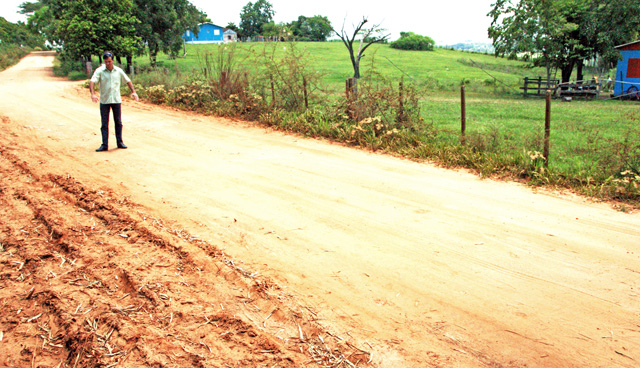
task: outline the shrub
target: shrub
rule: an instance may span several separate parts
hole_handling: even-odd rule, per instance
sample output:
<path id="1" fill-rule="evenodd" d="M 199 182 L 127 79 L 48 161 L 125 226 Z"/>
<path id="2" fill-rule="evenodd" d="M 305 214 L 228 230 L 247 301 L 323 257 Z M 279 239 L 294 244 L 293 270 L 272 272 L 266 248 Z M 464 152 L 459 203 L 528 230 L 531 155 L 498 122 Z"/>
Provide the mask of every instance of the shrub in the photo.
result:
<path id="1" fill-rule="evenodd" d="M 167 97 L 167 92 L 164 85 L 158 85 L 154 86 L 151 86 L 145 89 L 145 94 L 149 100 L 151 102 L 155 104 L 162 104 L 166 101 Z"/>
<path id="2" fill-rule="evenodd" d="M 392 48 L 404 50 L 425 51 L 433 51 L 435 46 L 435 41 L 428 36 L 424 36 L 418 35 L 412 32 L 401 32 L 401 38 L 397 40 L 390 43 L 390 47 Z"/>
<path id="3" fill-rule="evenodd" d="M 389 129 L 400 127 L 409 127 L 416 126 L 422 123 L 422 119 L 420 113 L 418 94 L 417 88 L 410 83 L 402 81 L 397 85 L 393 82 L 380 77 L 373 78 L 367 77 L 359 80 L 357 95 L 353 96 L 352 100 L 345 102 L 344 113 L 351 119 L 358 122 L 364 121 L 368 118 L 376 118 L 381 119 L 385 126 Z"/>
<path id="4" fill-rule="evenodd" d="M 66 53 L 62 52 L 56 59 L 53 68 L 53 72 L 55 76 L 62 77 L 68 77 L 71 73 L 76 72 L 82 72 L 84 77 L 86 78 L 86 74 L 85 67 L 83 63 L 70 56 Z"/>
<path id="5" fill-rule="evenodd" d="M 203 111 L 213 98 L 212 88 L 206 81 L 198 80 L 194 80 L 170 90 L 168 94 L 168 102 L 172 105 L 185 109 L 199 111 Z"/>
<path id="6" fill-rule="evenodd" d="M 258 55 L 258 63 L 263 66 L 265 70 L 255 82 L 257 89 L 263 92 L 273 108 L 280 108 L 289 111 L 303 111 L 316 102 L 321 102 L 317 96 L 322 89 L 320 82 L 320 73 L 310 67 L 309 55 L 307 51 L 297 49 L 295 42 L 284 45 L 284 51 L 279 55 L 280 44 L 265 46 L 262 53 Z"/>

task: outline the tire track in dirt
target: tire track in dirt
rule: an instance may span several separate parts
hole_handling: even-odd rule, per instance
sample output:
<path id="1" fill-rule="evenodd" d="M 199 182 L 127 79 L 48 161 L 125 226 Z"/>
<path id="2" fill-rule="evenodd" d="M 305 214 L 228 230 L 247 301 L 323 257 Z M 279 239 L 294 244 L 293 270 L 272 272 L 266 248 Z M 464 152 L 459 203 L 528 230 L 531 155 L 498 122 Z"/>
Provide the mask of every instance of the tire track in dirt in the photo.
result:
<path id="1" fill-rule="evenodd" d="M 183 230 L 171 228 L 160 219 L 147 217 L 142 208 L 109 192 L 88 189 L 72 178 L 37 171 L 24 161 L 0 147 L 0 281 L 0 341 L 0 365 L 11 366 L 102 367 L 151 365 L 155 366 L 234 367 L 256 366 L 302 367 L 313 361 L 322 366 L 368 366 L 369 354 L 345 340 L 326 331 L 315 322 L 313 310 L 303 306 L 269 280 L 244 270 L 213 245 L 193 237 Z"/>

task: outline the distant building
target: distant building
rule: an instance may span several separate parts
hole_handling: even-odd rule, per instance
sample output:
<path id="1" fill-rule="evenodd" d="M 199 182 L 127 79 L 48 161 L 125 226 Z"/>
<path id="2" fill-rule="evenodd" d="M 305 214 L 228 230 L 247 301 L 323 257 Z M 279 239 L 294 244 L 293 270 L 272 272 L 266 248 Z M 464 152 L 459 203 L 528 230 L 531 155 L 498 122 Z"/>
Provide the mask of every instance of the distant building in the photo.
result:
<path id="1" fill-rule="evenodd" d="M 614 90 L 614 96 L 629 94 L 633 97 L 640 98 L 640 40 L 634 42 L 614 47 L 621 52 L 622 58 L 618 63 L 616 72 Z"/>
<path id="2" fill-rule="evenodd" d="M 238 38 L 238 34 L 233 30 L 225 27 L 223 35 L 224 42 L 237 42 Z"/>
<path id="3" fill-rule="evenodd" d="M 186 31 L 183 36 L 185 43 L 190 44 L 220 43 L 224 42 L 223 32 L 223 28 L 214 24 L 210 23 L 203 23 L 199 25 L 199 31 L 197 36 L 189 30 Z"/>

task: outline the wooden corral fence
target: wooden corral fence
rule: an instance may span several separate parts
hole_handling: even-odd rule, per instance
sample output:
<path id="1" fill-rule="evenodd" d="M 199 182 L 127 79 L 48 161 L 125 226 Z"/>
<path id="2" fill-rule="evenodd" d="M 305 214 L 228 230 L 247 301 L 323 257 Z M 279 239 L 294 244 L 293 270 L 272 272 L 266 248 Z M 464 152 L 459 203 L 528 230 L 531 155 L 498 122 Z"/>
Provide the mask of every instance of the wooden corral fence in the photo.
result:
<path id="1" fill-rule="evenodd" d="M 524 86 L 519 88 L 523 90 L 523 94 L 525 97 L 532 96 L 544 97 L 546 95 L 546 91 L 549 90 L 555 91 L 558 84 L 560 80 L 554 80 L 540 77 L 534 78 L 524 77 Z"/>
<path id="2" fill-rule="evenodd" d="M 524 97 L 533 96 L 545 97 L 547 91 L 551 91 L 556 98 L 574 98 L 597 99 L 602 89 L 602 83 L 596 78 L 589 80 L 576 81 L 576 82 L 561 83 L 557 80 L 548 79 L 540 77 L 534 78 L 524 77 L 524 86 L 519 88 L 523 90 Z"/>

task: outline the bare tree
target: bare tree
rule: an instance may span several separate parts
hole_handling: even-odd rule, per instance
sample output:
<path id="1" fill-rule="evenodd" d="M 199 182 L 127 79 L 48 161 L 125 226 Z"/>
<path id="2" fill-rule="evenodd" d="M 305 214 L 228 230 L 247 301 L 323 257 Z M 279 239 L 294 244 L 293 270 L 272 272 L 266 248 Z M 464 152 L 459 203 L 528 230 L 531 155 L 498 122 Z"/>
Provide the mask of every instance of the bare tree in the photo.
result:
<path id="1" fill-rule="evenodd" d="M 370 46 L 375 43 L 381 42 L 387 39 L 391 34 L 385 34 L 385 29 L 381 28 L 379 23 L 368 28 L 363 27 L 368 23 L 367 18 L 363 17 L 362 21 L 355 27 L 352 35 L 347 34 L 344 27 L 344 21 L 341 31 L 339 32 L 334 29 L 333 30 L 339 38 L 343 41 L 349 52 L 354 71 L 354 78 L 360 78 L 360 61 L 364 55 L 364 51 Z M 358 43 L 358 48 L 356 54 L 354 47 L 354 43 Z"/>

